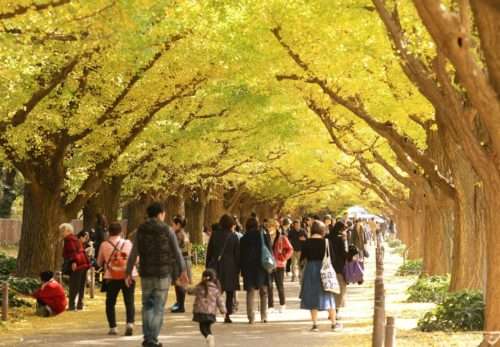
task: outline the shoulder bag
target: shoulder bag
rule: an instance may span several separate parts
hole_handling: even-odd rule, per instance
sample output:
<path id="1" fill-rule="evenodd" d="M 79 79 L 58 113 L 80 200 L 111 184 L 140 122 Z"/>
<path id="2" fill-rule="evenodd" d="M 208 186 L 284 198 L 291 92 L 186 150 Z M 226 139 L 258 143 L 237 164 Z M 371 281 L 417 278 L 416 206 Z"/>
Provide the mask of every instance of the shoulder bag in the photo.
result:
<path id="1" fill-rule="evenodd" d="M 337 278 L 336 273 L 333 267 L 331 262 L 329 242 L 328 239 L 325 239 L 325 255 L 322 262 L 322 266 L 320 271 L 321 279 L 323 290 L 327 292 L 331 292 L 336 294 L 340 294 L 341 290 Z"/>

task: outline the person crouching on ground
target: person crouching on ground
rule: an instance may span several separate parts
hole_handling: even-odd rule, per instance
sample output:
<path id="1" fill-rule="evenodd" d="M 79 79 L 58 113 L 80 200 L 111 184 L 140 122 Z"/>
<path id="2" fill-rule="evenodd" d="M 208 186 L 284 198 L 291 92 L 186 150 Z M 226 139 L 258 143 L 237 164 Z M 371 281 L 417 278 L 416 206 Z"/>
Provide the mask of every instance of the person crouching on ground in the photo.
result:
<path id="1" fill-rule="evenodd" d="M 196 296 L 193 308 L 193 321 L 198 322 L 202 335 L 206 338 L 207 346 L 211 347 L 215 347 L 215 341 L 211 329 L 212 324 L 216 322 L 217 307 L 221 314 L 225 314 L 225 305 L 222 297 L 222 293 L 220 283 L 217 278 L 216 272 L 212 269 L 207 269 L 203 272 L 201 282 L 195 287 L 187 290 L 188 294 Z"/>
<path id="2" fill-rule="evenodd" d="M 53 272 L 49 271 L 45 271 L 40 274 L 40 278 L 42 282 L 42 286 L 31 295 L 37 300 L 36 315 L 44 317 L 55 316 L 65 311 L 67 303 L 67 300 L 63 286 L 53 278 Z"/>

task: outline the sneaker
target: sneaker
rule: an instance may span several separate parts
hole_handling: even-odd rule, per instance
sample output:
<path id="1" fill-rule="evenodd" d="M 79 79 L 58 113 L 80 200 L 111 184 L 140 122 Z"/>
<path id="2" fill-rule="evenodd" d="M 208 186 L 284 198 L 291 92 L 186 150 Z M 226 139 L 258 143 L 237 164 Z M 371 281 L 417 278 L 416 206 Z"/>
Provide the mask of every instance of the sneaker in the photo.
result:
<path id="1" fill-rule="evenodd" d="M 174 311 L 178 309 L 179 307 L 178 303 L 176 303 L 172 305 L 170 309 L 172 311 Z"/>
<path id="2" fill-rule="evenodd" d="M 177 309 L 171 311 L 171 313 L 185 313 L 185 309 L 181 307 L 180 307 L 176 308 Z"/>
<path id="3" fill-rule="evenodd" d="M 142 346 L 145 347 L 163 347 L 163 344 L 159 342 L 158 343 L 150 342 L 143 341 Z"/>
<path id="4" fill-rule="evenodd" d="M 331 329 L 334 331 L 341 330 L 343 328 L 342 324 L 338 323 L 336 323 L 332 325 Z"/>
<path id="5" fill-rule="evenodd" d="M 116 335 L 118 334 L 116 326 L 115 328 L 110 328 L 109 333 L 108 331 L 108 335 Z"/>
<path id="6" fill-rule="evenodd" d="M 128 325 L 128 323 L 125 331 L 125 336 L 133 336 L 133 327 L 132 325 Z"/>
<path id="7" fill-rule="evenodd" d="M 229 316 L 226 316 L 224 320 L 224 323 L 228 324 L 232 323 L 232 321 Z"/>
<path id="8" fill-rule="evenodd" d="M 316 324 L 314 324 L 311 329 L 311 332 L 319 332 L 319 329 Z"/>
<path id="9" fill-rule="evenodd" d="M 213 335 L 208 335 L 206 339 L 207 345 L 209 347 L 215 347 L 215 339 Z"/>
<path id="10" fill-rule="evenodd" d="M 285 305 L 281 305 L 279 308 L 278 312 L 281 314 L 284 313 L 285 309 L 286 311 L 286 307 Z"/>
<path id="11" fill-rule="evenodd" d="M 267 319 L 262 319 L 261 322 L 263 323 L 267 323 Z"/>

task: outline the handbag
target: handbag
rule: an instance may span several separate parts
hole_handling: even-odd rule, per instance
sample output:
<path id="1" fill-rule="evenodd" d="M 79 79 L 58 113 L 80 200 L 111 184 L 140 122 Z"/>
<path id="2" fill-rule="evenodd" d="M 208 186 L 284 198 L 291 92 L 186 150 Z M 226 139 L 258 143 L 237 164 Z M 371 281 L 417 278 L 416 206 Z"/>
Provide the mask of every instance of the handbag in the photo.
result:
<path id="1" fill-rule="evenodd" d="M 344 271 L 344 277 L 346 281 L 346 283 L 356 283 L 361 284 L 364 280 L 364 269 L 362 264 L 358 261 L 354 260 L 355 261 L 350 261 L 345 264 Z"/>
<path id="2" fill-rule="evenodd" d="M 260 232 L 261 242 L 261 265 L 264 270 L 270 274 L 276 267 L 276 263 L 274 258 L 272 254 L 268 248 L 265 242 L 263 232 Z"/>
<path id="3" fill-rule="evenodd" d="M 323 259 L 321 268 L 320 273 L 322 286 L 324 291 L 334 293 L 339 295 L 341 291 L 336 274 L 331 262 L 329 242 L 328 239 L 325 239 L 325 255 Z"/>

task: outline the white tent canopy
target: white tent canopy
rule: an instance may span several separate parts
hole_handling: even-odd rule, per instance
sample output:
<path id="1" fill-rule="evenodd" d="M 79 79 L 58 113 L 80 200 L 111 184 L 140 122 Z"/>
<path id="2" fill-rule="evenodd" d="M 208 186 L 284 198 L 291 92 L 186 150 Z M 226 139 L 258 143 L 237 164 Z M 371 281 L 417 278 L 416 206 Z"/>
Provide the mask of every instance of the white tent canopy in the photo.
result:
<path id="1" fill-rule="evenodd" d="M 347 211 L 350 218 L 361 219 L 370 219 L 374 218 L 376 222 L 377 222 L 381 223 L 385 221 L 383 219 L 377 215 L 371 214 L 368 210 L 363 207 L 359 206 L 353 206 L 347 209 Z"/>

